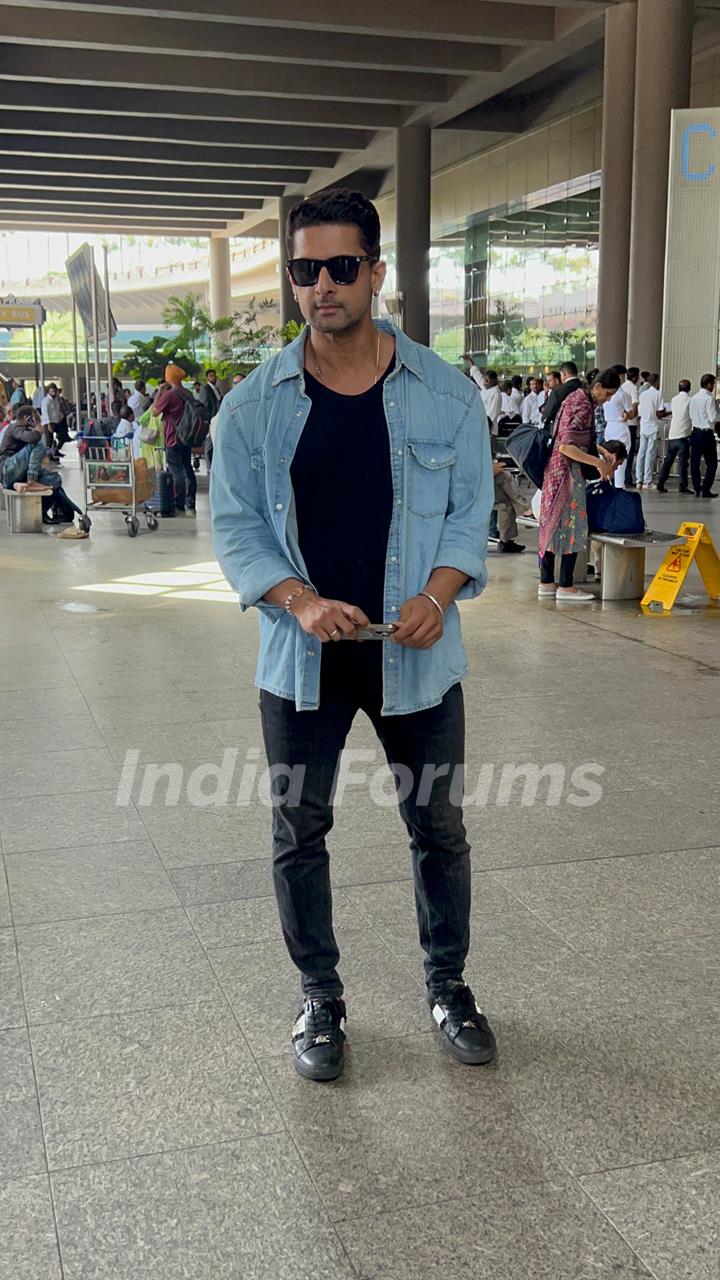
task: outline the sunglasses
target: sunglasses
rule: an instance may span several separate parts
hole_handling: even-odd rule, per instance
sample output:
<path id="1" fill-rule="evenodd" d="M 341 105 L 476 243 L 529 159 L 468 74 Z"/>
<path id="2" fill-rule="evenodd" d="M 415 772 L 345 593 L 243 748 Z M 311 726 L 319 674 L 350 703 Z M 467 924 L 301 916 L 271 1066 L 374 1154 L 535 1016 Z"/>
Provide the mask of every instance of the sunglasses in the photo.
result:
<path id="1" fill-rule="evenodd" d="M 316 285 L 323 267 L 325 267 L 334 283 L 338 285 L 349 285 L 356 282 L 361 263 L 378 261 L 370 256 L 338 255 L 325 259 L 296 258 L 288 260 L 287 266 L 291 279 L 296 286 L 305 288 Z"/>

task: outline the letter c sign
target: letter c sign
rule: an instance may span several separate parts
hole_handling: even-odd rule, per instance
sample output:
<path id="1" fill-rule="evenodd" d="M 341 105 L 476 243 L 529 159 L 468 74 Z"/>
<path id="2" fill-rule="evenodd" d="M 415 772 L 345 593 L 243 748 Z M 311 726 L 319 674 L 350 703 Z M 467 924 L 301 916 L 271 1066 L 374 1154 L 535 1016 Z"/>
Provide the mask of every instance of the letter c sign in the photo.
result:
<path id="1" fill-rule="evenodd" d="M 681 173 L 683 178 L 692 182 L 702 182 L 707 181 L 716 173 L 716 167 L 713 163 L 708 165 L 703 169 L 692 169 L 690 160 L 691 142 L 694 135 L 706 135 L 713 139 L 717 138 L 718 134 L 716 129 L 708 123 L 696 123 L 686 126 L 682 133 L 681 146 Z"/>

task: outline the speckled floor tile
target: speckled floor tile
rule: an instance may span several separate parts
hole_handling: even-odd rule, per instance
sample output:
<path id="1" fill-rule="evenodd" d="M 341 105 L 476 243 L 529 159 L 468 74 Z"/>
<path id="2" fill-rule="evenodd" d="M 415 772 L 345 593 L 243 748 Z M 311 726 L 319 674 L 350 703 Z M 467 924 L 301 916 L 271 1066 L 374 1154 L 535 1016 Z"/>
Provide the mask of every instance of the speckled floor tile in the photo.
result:
<path id="1" fill-rule="evenodd" d="M 76 787 L 62 795 L 38 795 L 4 800 L 0 809 L 0 831 L 5 854 L 101 843 L 135 840 L 146 837 L 145 828 L 132 807 L 117 806 L 117 787 L 96 791 Z"/>
<path id="2" fill-rule="evenodd" d="M 61 1271 L 49 1184 L 46 1175 L 21 1178 L 0 1184 L 0 1280 L 62 1280 Z"/>
<path id="3" fill-rule="evenodd" d="M 164 867 L 148 839 L 142 842 L 119 842 L 7 855 L 6 860 L 15 924 L 24 924 L 89 916 L 119 914 L 134 910 L 163 908 L 178 905 L 178 898 L 171 885 Z"/>
<path id="4" fill-rule="evenodd" d="M 324 1214 L 319 1198 L 288 1136 L 271 1136 L 190 1151 L 182 1151 L 54 1174 L 53 1185 L 66 1280 L 134 1280 L 147 1276 L 157 1280 L 269 1280 L 356 1280 L 335 1232 Z"/>
<path id="5" fill-rule="evenodd" d="M 3 927 L 0 931 L 0 1029 L 25 1026 L 25 1016 L 14 935 L 12 929 Z"/>
<path id="6" fill-rule="evenodd" d="M 271 859 L 267 857 L 262 859 L 175 868 L 169 870 L 170 880 L 182 903 L 187 906 L 228 902 L 238 900 L 260 898 L 274 898 Z"/>
<path id="7" fill-rule="evenodd" d="M 23 1028 L 0 1032 L 0 1180 L 44 1172 L 46 1167 L 39 1112 L 27 1029 Z"/>

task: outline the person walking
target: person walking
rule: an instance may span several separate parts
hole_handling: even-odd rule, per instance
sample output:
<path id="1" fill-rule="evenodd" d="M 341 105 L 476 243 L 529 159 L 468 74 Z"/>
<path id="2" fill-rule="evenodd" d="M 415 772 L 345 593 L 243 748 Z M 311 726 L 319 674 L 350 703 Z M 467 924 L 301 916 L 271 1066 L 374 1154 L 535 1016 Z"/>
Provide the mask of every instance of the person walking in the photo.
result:
<path id="1" fill-rule="evenodd" d="M 659 432 L 661 428 L 661 421 L 667 414 L 662 405 L 662 399 L 659 387 L 659 375 L 648 373 L 646 390 L 641 391 L 638 404 L 640 425 L 638 450 L 636 462 L 636 482 L 638 489 L 651 489 L 655 459 L 657 454 Z"/>
<path id="2" fill-rule="evenodd" d="M 678 459 L 679 493 L 689 493 L 688 474 L 692 425 L 690 414 L 691 384 L 689 380 L 680 380 L 678 393 L 671 402 L 671 420 L 668 438 L 668 450 L 658 479 L 657 492 L 667 493 L 666 485 L 675 460 Z"/>
<path id="3" fill-rule="evenodd" d="M 332 189 L 294 205 L 287 219 L 288 274 L 308 328 L 226 397 L 220 412 L 211 485 L 211 505 L 216 555 L 243 608 L 258 606 L 262 617 L 258 677 L 263 734 L 269 765 L 291 775 L 275 781 L 273 821 L 273 875 L 285 943 L 302 977 L 303 1004 L 291 1034 L 294 1068 L 309 1080 L 332 1080 L 343 1072 L 346 1009 L 333 924 L 327 836 L 333 824 L 333 780 L 350 727 L 360 709 L 370 718 L 393 772 L 404 780 L 397 800 L 410 837 L 417 912 L 432 1023 L 451 1055 L 465 1064 L 487 1063 L 495 1056 L 495 1038 L 462 975 L 469 946 L 470 858 L 461 805 L 451 781 L 465 753 L 462 680 L 467 666 L 455 600 L 476 597 L 484 588 L 487 529 L 493 494 L 490 441 L 481 397 L 455 369 L 386 321 L 373 322 L 371 305 L 385 278 L 377 210 L 361 193 Z M 357 639 L 369 622 L 394 626 L 387 641 Z"/>
<path id="4" fill-rule="evenodd" d="M 165 387 L 159 391 L 153 405 L 153 414 L 162 418 L 166 462 L 173 479 L 176 513 L 195 514 L 197 481 L 192 463 L 192 449 L 190 444 L 185 444 L 178 438 L 177 429 L 183 417 L 186 402 L 194 399 L 181 385 L 186 373 L 179 365 L 167 364 L 164 374 Z"/>
<path id="5" fill-rule="evenodd" d="M 580 464 L 594 467 L 602 479 L 609 479 L 616 464 L 605 456 L 595 456 L 589 452 L 594 440 L 593 403 L 604 403 L 620 388 L 620 375 L 612 369 L 597 376 L 589 395 L 580 385 L 564 399 L 555 423 L 553 447 L 544 472 L 540 509 L 538 546 L 541 574 L 538 598 L 556 599 L 557 603 L 582 603 L 592 601 L 594 597 L 573 585 L 573 576 L 578 553 L 588 542 L 586 484 Z M 560 557 L 559 578 L 556 584 L 556 560 Z"/>
<path id="6" fill-rule="evenodd" d="M 690 414 L 692 430 L 690 441 L 690 468 L 693 489 L 697 497 L 715 498 L 717 494 L 711 490 L 716 475 L 718 458 L 717 451 L 716 425 L 718 418 L 718 409 L 715 397 L 716 378 L 710 373 L 701 378 L 700 390 L 690 399 Z M 701 470 L 701 464 L 704 460 L 705 466 L 704 476 Z"/>

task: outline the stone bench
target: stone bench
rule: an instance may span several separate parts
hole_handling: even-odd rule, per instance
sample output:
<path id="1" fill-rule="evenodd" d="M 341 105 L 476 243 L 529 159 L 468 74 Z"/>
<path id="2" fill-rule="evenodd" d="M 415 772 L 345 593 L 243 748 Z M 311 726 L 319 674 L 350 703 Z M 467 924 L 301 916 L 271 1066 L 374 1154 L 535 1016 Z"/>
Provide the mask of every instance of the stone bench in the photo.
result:
<path id="1" fill-rule="evenodd" d="M 590 533 L 590 541 L 602 546 L 601 593 L 602 601 L 633 600 L 642 599 L 645 593 L 645 561 L 647 548 L 687 542 L 686 538 L 673 534 L 647 530 L 642 535 Z"/>
<path id="2" fill-rule="evenodd" d="M 9 529 L 12 534 L 21 533 L 43 533 L 42 508 L 42 499 L 44 495 L 38 492 L 22 493 L 9 489 L 3 489 L 3 496 Z"/>

